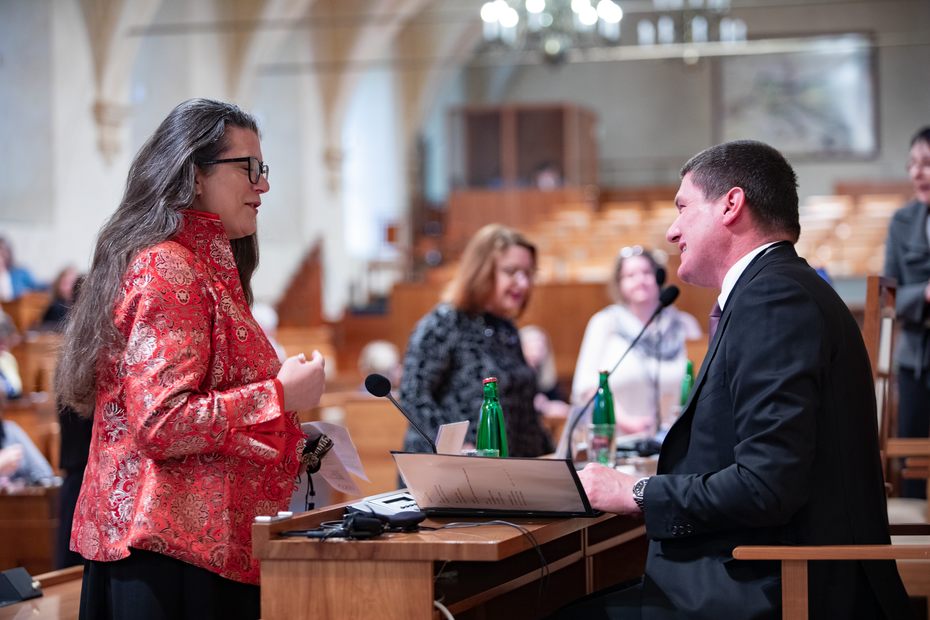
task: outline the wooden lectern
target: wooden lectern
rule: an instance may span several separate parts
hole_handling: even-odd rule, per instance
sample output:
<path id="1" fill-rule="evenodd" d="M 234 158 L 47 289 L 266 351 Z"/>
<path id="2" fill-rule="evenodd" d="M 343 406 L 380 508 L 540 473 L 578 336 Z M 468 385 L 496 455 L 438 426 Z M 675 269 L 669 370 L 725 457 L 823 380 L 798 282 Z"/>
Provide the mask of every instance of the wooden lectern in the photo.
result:
<path id="1" fill-rule="evenodd" d="M 645 529 L 640 519 L 607 515 L 596 518 L 541 519 L 506 519 L 528 530 L 539 546 L 538 552 L 528 537 L 513 527 L 499 525 L 385 534 L 371 540 L 284 538 L 278 532 L 313 528 L 326 521 L 340 521 L 345 507 L 334 506 L 265 524 L 253 524 L 253 549 L 261 564 L 261 603 L 263 620 L 289 620 L 330 618 L 441 619 L 433 601 L 438 599 L 457 619 L 506 617 L 539 618 L 588 593 L 635 578 L 643 573 L 646 548 Z M 452 522 L 480 522 L 484 519 L 427 519 L 422 526 L 437 528 Z M 540 551 L 546 560 L 542 566 Z"/>

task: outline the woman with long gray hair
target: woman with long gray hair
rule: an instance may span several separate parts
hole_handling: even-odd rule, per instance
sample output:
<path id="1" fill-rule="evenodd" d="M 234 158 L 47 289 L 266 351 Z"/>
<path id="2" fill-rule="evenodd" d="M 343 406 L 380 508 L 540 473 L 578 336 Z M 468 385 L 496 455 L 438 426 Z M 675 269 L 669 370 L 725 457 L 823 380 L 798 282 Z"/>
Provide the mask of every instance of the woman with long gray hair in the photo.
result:
<path id="1" fill-rule="evenodd" d="M 289 358 L 282 365 L 251 313 L 251 276 L 258 263 L 257 212 L 269 184 L 255 120 L 234 105 L 196 98 L 177 105 L 142 148 L 130 168 L 124 198 L 98 237 L 91 268 L 69 319 L 55 385 L 63 403 L 93 418 L 93 439 L 74 520 L 70 547 L 87 559 L 81 598 L 81 618 L 255 618 L 259 616 L 258 565 L 251 555 L 251 525 L 255 516 L 285 510 L 293 490 L 303 439 L 294 411 L 315 406 L 323 390 L 323 361 L 318 352 Z"/>

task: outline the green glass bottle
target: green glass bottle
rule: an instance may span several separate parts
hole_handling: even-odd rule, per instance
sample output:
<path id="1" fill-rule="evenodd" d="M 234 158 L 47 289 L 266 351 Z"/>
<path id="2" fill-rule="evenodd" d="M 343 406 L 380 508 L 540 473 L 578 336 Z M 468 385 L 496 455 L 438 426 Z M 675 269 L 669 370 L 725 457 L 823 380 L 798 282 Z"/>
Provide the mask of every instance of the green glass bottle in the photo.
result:
<path id="1" fill-rule="evenodd" d="M 485 450 L 497 450 L 500 457 L 508 457 L 508 450 L 505 420 L 498 396 L 498 385 L 496 377 L 490 377 L 483 380 L 483 399 L 477 432 L 476 447 L 480 455 Z"/>
<path id="2" fill-rule="evenodd" d="M 589 441 L 589 461 L 611 466 L 616 463 L 615 421 L 614 402 L 608 381 L 609 376 L 607 371 L 600 371 L 599 385 L 593 403 L 591 430 Z"/>
<path id="3" fill-rule="evenodd" d="M 682 412 L 687 401 L 694 383 L 694 370 L 693 363 L 689 358 L 686 362 L 686 370 L 682 382 L 680 402 L 680 409 Z"/>

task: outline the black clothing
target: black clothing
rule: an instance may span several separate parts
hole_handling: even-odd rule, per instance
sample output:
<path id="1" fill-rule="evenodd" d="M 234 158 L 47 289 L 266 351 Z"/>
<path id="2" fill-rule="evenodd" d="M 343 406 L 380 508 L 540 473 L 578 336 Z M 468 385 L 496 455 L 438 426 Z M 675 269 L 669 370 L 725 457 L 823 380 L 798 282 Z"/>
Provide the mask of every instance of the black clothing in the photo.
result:
<path id="1" fill-rule="evenodd" d="M 533 405 L 536 388 L 536 375 L 524 359 L 517 330 L 511 321 L 486 313 L 473 316 L 459 311 L 447 304 L 440 304 L 420 320 L 410 338 L 405 355 L 400 399 L 403 406 L 428 436 L 434 437 L 441 424 L 465 420 L 471 421 L 466 441 L 474 444 L 480 408 L 483 398 L 483 379 L 491 376 L 498 378 L 499 396 L 505 419 L 510 456 L 538 456 L 552 451 L 551 442 Z M 429 451 L 429 446 L 411 427 L 405 437 L 404 450 L 414 452 Z"/>
<path id="2" fill-rule="evenodd" d="M 234 581 L 209 571 L 161 554 L 136 549 L 132 549 L 129 557 L 113 562 L 86 561 L 80 601 L 80 620 L 119 620 L 130 618 L 138 620 L 254 620 L 260 617 L 260 593 L 259 586 Z"/>

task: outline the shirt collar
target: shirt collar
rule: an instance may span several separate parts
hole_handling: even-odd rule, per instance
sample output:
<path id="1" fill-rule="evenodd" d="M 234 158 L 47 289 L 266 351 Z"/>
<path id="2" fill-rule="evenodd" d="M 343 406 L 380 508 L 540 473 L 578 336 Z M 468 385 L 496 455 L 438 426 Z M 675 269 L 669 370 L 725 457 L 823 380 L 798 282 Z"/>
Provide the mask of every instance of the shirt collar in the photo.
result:
<path id="1" fill-rule="evenodd" d="M 757 247 L 746 254 L 737 261 L 726 273 L 721 286 L 721 291 L 718 297 L 718 306 L 723 309 L 728 298 L 739 278 L 755 257 L 777 243 L 779 241 L 773 241 Z"/>

